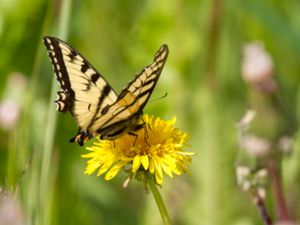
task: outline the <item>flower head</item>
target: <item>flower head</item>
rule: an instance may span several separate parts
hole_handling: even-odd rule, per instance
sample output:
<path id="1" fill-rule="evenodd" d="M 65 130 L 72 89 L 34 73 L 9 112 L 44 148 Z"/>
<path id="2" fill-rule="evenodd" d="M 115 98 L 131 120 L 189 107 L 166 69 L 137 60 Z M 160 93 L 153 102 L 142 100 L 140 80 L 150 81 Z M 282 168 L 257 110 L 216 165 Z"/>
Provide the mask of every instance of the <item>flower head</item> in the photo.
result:
<path id="1" fill-rule="evenodd" d="M 176 121 L 175 116 L 171 121 L 166 121 L 146 115 L 143 115 L 140 121 L 144 123 L 144 127 L 136 132 L 136 136 L 126 134 L 114 140 L 100 140 L 98 137 L 91 147 L 86 147 L 90 152 L 81 156 L 84 158 L 89 158 L 85 173 L 87 174 L 91 174 L 96 170 L 98 170 L 97 176 L 105 174 L 105 180 L 109 180 L 115 177 L 120 170 L 125 167 L 128 172 L 132 175 L 136 174 L 139 171 L 145 171 L 154 175 L 157 184 L 162 184 L 164 173 L 173 178 L 173 174 L 180 175 L 183 173 L 188 171 L 187 168 L 191 162 L 190 156 L 195 153 L 185 151 L 181 148 L 185 145 L 189 138 L 187 133 L 182 132 L 173 126 Z"/>
<path id="2" fill-rule="evenodd" d="M 246 81 L 251 83 L 251 82 L 255 83 L 267 80 L 273 75 L 273 62 L 271 57 L 265 50 L 263 44 L 258 42 L 257 42 L 246 44 L 243 50 L 243 55 L 244 55 L 242 63 L 242 75 L 245 80 Z"/>
<path id="3" fill-rule="evenodd" d="M 0 187 L 0 225 L 8 224 L 13 225 L 23 225 L 27 224 L 25 222 L 24 211 L 15 193 L 9 192 Z"/>
<path id="4" fill-rule="evenodd" d="M 267 93 L 274 93 L 277 89 L 277 85 L 275 79 L 273 78 L 274 72 L 273 73 L 274 67 L 273 62 L 271 56 L 264 48 L 263 44 L 259 42 L 253 42 L 255 43 L 250 43 L 245 46 L 243 52 L 242 68 L 241 69 L 243 79 L 250 84 L 257 88 L 257 89 Z"/>

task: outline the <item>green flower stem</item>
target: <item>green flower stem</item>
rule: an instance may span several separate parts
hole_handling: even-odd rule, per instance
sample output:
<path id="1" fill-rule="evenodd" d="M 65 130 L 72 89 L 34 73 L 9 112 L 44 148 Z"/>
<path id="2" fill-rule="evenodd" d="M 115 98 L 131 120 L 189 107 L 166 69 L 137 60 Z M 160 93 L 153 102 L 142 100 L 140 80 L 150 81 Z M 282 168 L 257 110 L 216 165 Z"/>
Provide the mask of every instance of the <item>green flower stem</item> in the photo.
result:
<path id="1" fill-rule="evenodd" d="M 161 195 L 157 187 L 156 183 L 155 183 L 152 175 L 148 174 L 146 175 L 149 186 L 156 202 L 158 208 L 160 212 L 163 222 L 164 225 L 171 225 L 171 222 L 165 205 Z"/>

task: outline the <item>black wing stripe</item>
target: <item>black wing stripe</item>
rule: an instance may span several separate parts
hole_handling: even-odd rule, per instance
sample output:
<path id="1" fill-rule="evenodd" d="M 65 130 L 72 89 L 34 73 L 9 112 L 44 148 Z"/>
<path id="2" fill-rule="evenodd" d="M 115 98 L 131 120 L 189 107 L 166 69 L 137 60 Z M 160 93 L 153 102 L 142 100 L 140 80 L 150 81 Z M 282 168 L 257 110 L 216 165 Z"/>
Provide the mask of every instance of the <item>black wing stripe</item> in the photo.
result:
<path id="1" fill-rule="evenodd" d="M 67 71 L 63 61 L 63 57 L 59 47 L 57 43 L 46 38 L 44 40 L 45 45 L 49 52 L 48 54 L 52 63 L 56 77 L 57 80 L 60 84 L 63 90 L 58 92 L 58 97 L 56 101 L 55 102 L 57 106 L 57 110 L 63 112 L 69 111 L 72 112 L 73 106 L 74 108 L 73 101 L 69 100 L 75 98 L 75 92 L 72 90 L 70 82 L 68 79 Z"/>
<path id="2" fill-rule="evenodd" d="M 84 63 L 81 68 L 81 72 L 84 73 L 89 69 L 89 66 L 85 60 Z"/>
<path id="3" fill-rule="evenodd" d="M 112 90 L 110 87 L 111 86 L 106 85 L 103 89 L 102 94 L 99 98 L 96 110 L 87 128 L 88 129 L 92 126 L 98 115 L 100 109 L 105 98 L 109 95 Z"/>
<path id="4" fill-rule="evenodd" d="M 44 42 L 46 47 L 49 51 L 49 56 L 54 67 L 54 69 L 56 76 L 57 79 L 60 84 L 64 90 L 73 97 L 75 96 L 75 94 L 73 90 L 71 89 L 71 85 L 68 79 L 67 71 L 65 65 L 63 61 L 63 57 L 60 49 L 58 45 L 58 43 L 54 42 L 49 39 L 43 39 L 45 40 Z"/>

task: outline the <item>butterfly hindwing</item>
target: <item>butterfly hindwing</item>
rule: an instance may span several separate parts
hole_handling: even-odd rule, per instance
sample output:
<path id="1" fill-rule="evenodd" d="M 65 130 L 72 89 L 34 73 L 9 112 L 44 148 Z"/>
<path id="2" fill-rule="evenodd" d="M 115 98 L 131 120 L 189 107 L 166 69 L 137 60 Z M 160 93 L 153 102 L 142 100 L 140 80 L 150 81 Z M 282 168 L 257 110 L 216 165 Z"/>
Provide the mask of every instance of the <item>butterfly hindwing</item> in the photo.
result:
<path id="1" fill-rule="evenodd" d="M 69 111 L 75 119 L 79 127 L 77 135 L 71 139 L 81 145 L 87 140 L 100 134 L 100 139 L 114 139 L 121 134 L 132 131 L 141 126 L 137 124 L 140 116 L 155 86 L 166 61 L 168 54 L 168 46 L 163 44 L 154 57 L 153 62 L 136 75 L 122 91 L 118 96 L 102 76 L 87 60 L 74 49 L 64 42 L 54 37 L 44 37 L 44 43 L 47 49 L 58 81 L 62 89 L 56 93 L 58 97 L 56 101 L 58 111 L 63 112 Z"/>

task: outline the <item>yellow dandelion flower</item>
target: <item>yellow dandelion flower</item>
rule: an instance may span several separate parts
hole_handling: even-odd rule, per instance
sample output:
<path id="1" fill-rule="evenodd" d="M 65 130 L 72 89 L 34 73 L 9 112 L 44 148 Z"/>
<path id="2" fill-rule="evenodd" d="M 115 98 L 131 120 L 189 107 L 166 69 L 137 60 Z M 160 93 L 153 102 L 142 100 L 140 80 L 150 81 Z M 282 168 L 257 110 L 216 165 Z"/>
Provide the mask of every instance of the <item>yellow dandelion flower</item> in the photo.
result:
<path id="1" fill-rule="evenodd" d="M 186 144 L 189 138 L 188 134 L 181 131 L 173 126 L 176 121 L 176 116 L 171 120 L 167 121 L 147 115 L 143 115 L 141 119 L 145 124 L 144 128 L 137 131 L 137 137 L 127 134 L 120 137 L 115 140 L 100 140 L 98 137 L 91 147 L 87 147 L 88 153 L 81 156 L 89 159 L 87 165 L 85 173 L 90 174 L 98 170 L 97 176 L 105 174 L 105 180 L 109 180 L 115 177 L 122 168 L 126 167 L 129 172 L 133 175 L 140 171 L 145 171 L 154 175 L 157 184 L 162 184 L 164 173 L 172 178 L 174 174 L 179 175 L 188 171 L 187 167 L 191 164 L 191 160 L 190 156 L 195 154 L 194 153 L 184 151 L 183 148 Z"/>

